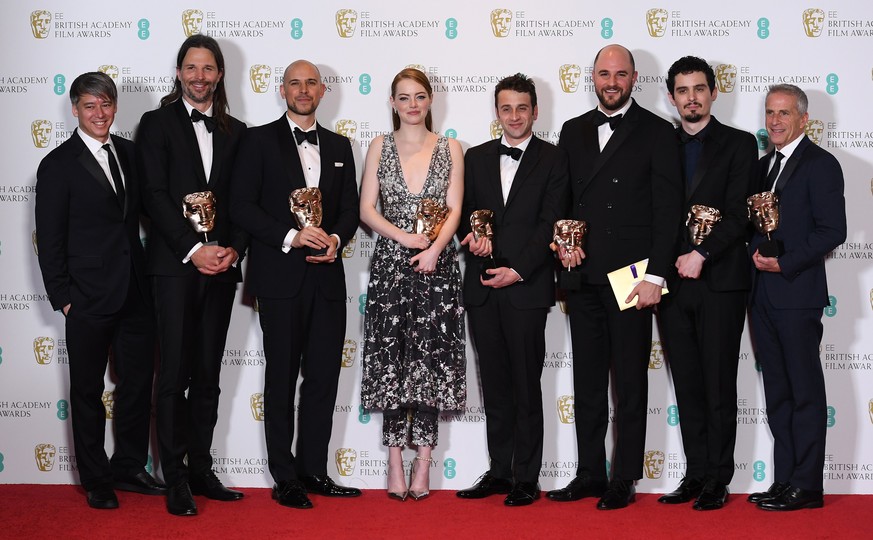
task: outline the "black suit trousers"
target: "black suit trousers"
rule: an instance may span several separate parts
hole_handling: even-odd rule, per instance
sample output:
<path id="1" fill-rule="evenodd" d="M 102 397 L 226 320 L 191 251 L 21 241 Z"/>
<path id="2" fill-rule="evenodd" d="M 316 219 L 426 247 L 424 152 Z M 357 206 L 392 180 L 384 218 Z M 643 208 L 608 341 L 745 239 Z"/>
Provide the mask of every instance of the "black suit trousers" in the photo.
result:
<path id="1" fill-rule="evenodd" d="M 125 303 L 120 311 L 111 315 L 96 315 L 78 312 L 76 306 L 72 306 L 66 319 L 66 335 L 70 372 L 70 394 L 74 447 L 81 484 L 85 490 L 91 490 L 101 484 L 110 483 L 113 476 L 125 476 L 142 472 L 147 462 L 151 412 L 152 385 L 154 374 L 154 324 L 151 312 L 132 275 Z M 113 369 L 117 382 L 115 387 L 113 412 L 115 437 L 115 452 L 109 461 L 104 448 L 106 415 L 102 398 L 107 359 L 112 350 Z"/>
<path id="2" fill-rule="evenodd" d="M 737 391 L 736 383 L 741 336 L 745 319 L 746 291 L 713 292 L 705 280 L 682 280 L 678 290 L 662 298 L 659 308 L 660 333 L 673 380 L 679 412 L 681 433 L 687 465 L 686 476 L 693 478 L 712 478 L 729 485 L 734 473 L 734 450 L 736 437 Z"/>
<path id="3" fill-rule="evenodd" d="M 293 480 L 301 476 L 326 474 L 327 456 L 341 366 L 346 321 L 345 300 L 326 299 L 315 285 L 304 284 L 295 298 L 258 298 L 260 324 L 262 329 L 266 360 L 264 398 L 265 430 L 269 468 L 275 482 Z M 301 373 L 303 378 L 300 388 L 299 425 L 295 457 L 292 448 L 295 426 L 295 397 L 298 377 Z"/>
<path id="4" fill-rule="evenodd" d="M 157 323 L 159 331 L 160 361 L 157 383 L 157 431 L 162 470 L 168 484 L 173 485 L 188 478 L 188 473 L 201 474 L 212 468 L 211 446 L 218 415 L 220 370 L 237 283 L 220 281 L 198 273 L 185 276 L 153 276 L 153 286 Z M 187 466 L 183 461 L 187 454 Z"/>
<path id="5" fill-rule="evenodd" d="M 489 292 L 489 297 L 482 306 L 467 306 L 473 340 L 477 352 L 486 418 L 487 443 L 491 462 L 490 473 L 497 478 L 534 483 L 538 482 L 543 450 L 543 413 L 541 381 L 545 351 L 545 328 L 548 308 L 520 310 L 512 306 L 507 289 L 496 289 Z"/>
<path id="6" fill-rule="evenodd" d="M 577 474 L 585 471 L 597 480 L 606 479 L 606 461 L 605 440 L 610 414 L 608 403 L 610 368 L 611 366 L 615 401 L 615 438 L 614 457 L 611 469 L 613 478 L 627 481 L 641 479 L 645 441 L 649 359 L 652 333 L 652 308 L 640 310 L 631 308 L 621 312 L 609 285 L 583 285 L 581 291 L 569 293 L 567 300 L 574 357 L 573 368 L 575 403 L 575 423 L 579 461 Z"/>

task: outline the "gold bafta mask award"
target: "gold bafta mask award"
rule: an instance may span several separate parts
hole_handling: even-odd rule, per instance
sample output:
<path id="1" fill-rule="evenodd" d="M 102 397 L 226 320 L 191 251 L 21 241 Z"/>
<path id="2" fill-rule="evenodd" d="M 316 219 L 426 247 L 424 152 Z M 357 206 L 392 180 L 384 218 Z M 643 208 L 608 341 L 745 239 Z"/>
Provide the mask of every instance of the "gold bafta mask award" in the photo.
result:
<path id="1" fill-rule="evenodd" d="M 771 239 L 771 233 L 778 229 L 779 221 L 779 202 L 778 197 L 774 192 L 766 191 L 751 196 L 747 199 L 748 213 L 750 219 L 759 233 L 767 236 L 767 240 L 759 245 L 758 252 L 764 257 L 777 257 L 784 254 L 784 246 L 781 240 Z"/>
<path id="2" fill-rule="evenodd" d="M 702 205 L 693 205 L 687 215 L 686 225 L 691 243 L 695 246 L 699 246 L 712 231 L 713 227 L 721 220 L 722 216 L 718 209 Z"/>
<path id="3" fill-rule="evenodd" d="M 470 225 L 474 237 L 477 241 L 483 238 L 486 238 L 492 241 L 492 247 L 494 240 L 494 216 L 493 211 L 486 209 L 473 211 L 470 216 Z M 486 273 L 488 269 L 495 269 L 499 267 L 508 267 L 509 265 L 505 259 L 499 258 L 494 259 L 493 250 L 489 258 L 481 263 L 480 274 L 483 280 L 493 279 L 494 275 Z"/>
<path id="4" fill-rule="evenodd" d="M 581 249 L 584 245 L 585 236 L 587 232 L 587 224 L 585 221 L 573 220 L 559 220 L 554 224 L 553 231 L 553 240 L 555 244 L 567 251 L 572 251 L 577 247 Z M 560 289 L 573 291 L 581 289 L 582 276 L 580 273 L 571 271 L 574 269 L 566 269 L 558 275 L 558 285 Z"/>
<path id="5" fill-rule="evenodd" d="M 442 227 L 446 220 L 449 213 L 449 208 L 442 204 L 432 199 L 425 198 L 421 200 L 416 211 L 414 227 L 413 233 L 418 234 L 424 234 L 431 243 L 437 238 Z"/>
<path id="6" fill-rule="evenodd" d="M 194 231 L 203 235 L 205 245 L 216 245 L 218 241 L 209 241 L 208 235 L 214 228 L 216 213 L 216 199 L 211 191 L 190 193 L 184 197 L 182 207 L 183 215 L 189 222 Z"/>
<path id="7" fill-rule="evenodd" d="M 309 187 L 297 189 L 292 191 L 289 197 L 289 206 L 298 226 L 301 230 L 306 227 L 320 227 L 322 222 L 323 213 L 322 204 L 322 195 L 319 189 L 314 187 Z M 311 256 L 322 256 L 326 254 L 328 248 L 317 249 L 307 248 Z"/>

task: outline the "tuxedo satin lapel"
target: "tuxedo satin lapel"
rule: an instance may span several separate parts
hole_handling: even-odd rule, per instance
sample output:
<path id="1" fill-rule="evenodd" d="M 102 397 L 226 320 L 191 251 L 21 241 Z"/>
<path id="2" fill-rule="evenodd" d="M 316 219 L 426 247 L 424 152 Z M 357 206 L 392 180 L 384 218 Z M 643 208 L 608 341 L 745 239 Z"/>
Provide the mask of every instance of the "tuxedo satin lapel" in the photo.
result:
<path id="1" fill-rule="evenodd" d="M 94 156 L 84 143 L 79 136 L 74 133 L 74 135 L 78 141 L 79 145 L 77 158 L 80 164 L 88 171 L 90 175 L 99 185 L 103 189 L 108 193 L 115 197 L 115 192 L 113 188 L 110 184 L 111 180 L 106 175 Z"/>
<path id="2" fill-rule="evenodd" d="M 595 111 L 590 111 L 585 117 L 585 121 L 581 136 L 581 145 L 582 159 L 583 163 L 595 163 L 587 177 L 582 179 L 582 191 L 584 191 L 593 178 L 596 171 L 601 167 L 603 163 L 599 161 L 601 157 L 599 146 L 599 140 L 598 129 L 591 120 Z"/>
<path id="3" fill-rule="evenodd" d="M 131 163 L 126 153 L 120 149 L 121 145 L 115 140 L 115 147 L 117 151 L 119 165 L 124 176 L 125 191 L 123 215 L 126 217 L 131 203 L 131 197 L 137 197 L 136 189 L 128 189 L 135 184 L 132 180 L 132 168 Z"/>
<path id="4" fill-rule="evenodd" d="M 486 153 L 486 187 L 485 192 L 489 194 L 495 194 L 493 201 L 493 208 L 487 208 L 491 210 L 495 213 L 495 219 L 498 223 L 502 218 L 503 212 L 505 207 L 502 195 L 502 187 L 500 169 L 500 164 L 501 156 L 498 150 L 500 145 L 500 139 L 495 139 Z M 486 208 L 477 208 L 481 210 Z"/>
<path id="5" fill-rule="evenodd" d="M 277 140 L 286 175 L 290 186 L 289 193 L 295 189 L 306 187 L 306 184 L 301 162 L 294 137 L 287 120 L 283 114 L 277 123 Z"/>
<path id="6" fill-rule="evenodd" d="M 224 131 L 217 127 L 213 132 L 213 153 L 212 166 L 209 178 L 208 185 L 214 185 L 218 183 L 222 177 L 221 173 L 223 162 L 224 149 L 228 140 L 228 135 Z"/>
<path id="7" fill-rule="evenodd" d="M 327 130 L 317 123 L 318 141 L 321 168 L 319 180 L 319 188 L 323 197 L 332 187 L 334 176 L 335 163 L 342 161 L 335 158 L 336 153 L 334 148 L 329 139 L 325 134 Z"/>
<path id="8" fill-rule="evenodd" d="M 524 183 L 535 169 L 540 157 L 540 150 L 542 142 L 534 136 L 523 154 L 515 176 L 512 183 L 505 205 L 507 208 L 511 204 L 514 198 Z"/>
<path id="9" fill-rule="evenodd" d="M 600 168 L 610 160 L 621 146 L 625 142 L 632 132 L 638 120 L 637 106 L 634 102 L 628 110 L 618 127 L 614 132 L 606 145 L 600 153 L 592 170 L 592 177 L 598 172 Z"/>
<path id="10" fill-rule="evenodd" d="M 802 155 L 806 148 L 812 143 L 805 135 L 804 138 L 793 152 L 780 173 L 774 190 L 778 193 L 784 190 L 787 184 L 791 179 L 794 172 L 802 158 Z"/>
<path id="11" fill-rule="evenodd" d="M 182 97 L 174 103 L 177 117 L 180 124 L 182 135 L 182 142 L 186 147 L 194 165 L 196 178 L 199 189 L 202 191 L 207 189 L 207 185 L 205 173 L 202 162 L 203 162 L 196 136 L 191 119 L 182 101 Z"/>

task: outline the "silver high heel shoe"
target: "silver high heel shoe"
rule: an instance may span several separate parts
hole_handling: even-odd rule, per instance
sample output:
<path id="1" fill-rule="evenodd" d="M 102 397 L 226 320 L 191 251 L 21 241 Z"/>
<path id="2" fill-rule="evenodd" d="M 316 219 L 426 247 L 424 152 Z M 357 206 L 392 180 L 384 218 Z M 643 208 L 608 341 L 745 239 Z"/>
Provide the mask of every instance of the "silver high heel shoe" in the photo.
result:
<path id="1" fill-rule="evenodd" d="M 430 493 L 429 489 L 425 491 L 421 492 L 417 492 L 409 489 L 407 493 L 414 500 L 418 501 L 428 497 Z M 429 462 L 428 467 L 432 464 L 436 464 L 433 458 L 424 458 L 416 456 L 414 461 L 422 461 Z M 416 463 L 414 462 L 411 468 L 410 473 L 410 480 L 409 485 L 411 486 L 415 475 L 416 467 L 415 468 Z"/>

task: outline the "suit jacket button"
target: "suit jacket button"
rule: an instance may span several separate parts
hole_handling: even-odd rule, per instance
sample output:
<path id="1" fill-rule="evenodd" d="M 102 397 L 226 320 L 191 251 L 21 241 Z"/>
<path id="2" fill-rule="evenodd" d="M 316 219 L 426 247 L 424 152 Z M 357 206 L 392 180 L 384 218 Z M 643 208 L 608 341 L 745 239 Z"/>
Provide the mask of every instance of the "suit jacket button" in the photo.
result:
<path id="1" fill-rule="evenodd" d="M 620 181 L 616 178 L 613 178 L 612 181 L 613 183 L 617 183 Z"/>
<path id="2" fill-rule="evenodd" d="M 612 209 L 613 207 L 614 206 L 610 203 L 611 204 L 607 204 L 606 207 L 608 209 Z"/>

